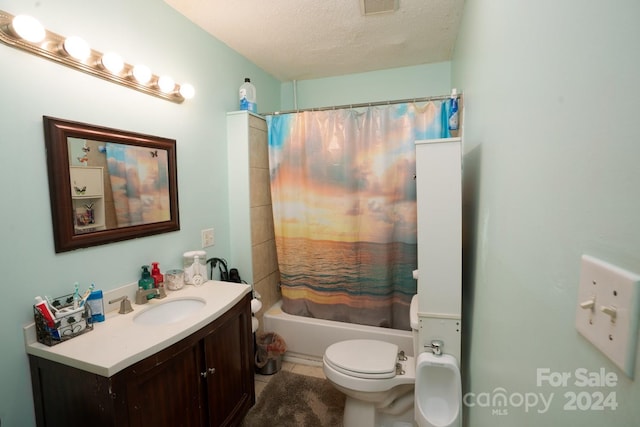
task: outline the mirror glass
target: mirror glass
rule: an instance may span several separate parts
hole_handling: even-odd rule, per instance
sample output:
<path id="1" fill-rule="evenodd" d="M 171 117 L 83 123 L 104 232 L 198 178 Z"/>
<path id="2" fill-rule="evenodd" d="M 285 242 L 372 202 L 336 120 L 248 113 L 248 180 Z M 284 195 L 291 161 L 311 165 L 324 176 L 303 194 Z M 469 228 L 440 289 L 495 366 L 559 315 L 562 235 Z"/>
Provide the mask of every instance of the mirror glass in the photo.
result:
<path id="1" fill-rule="evenodd" d="M 45 134 L 55 246 L 58 252 L 171 231 L 179 230 L 176 165 L 176 145 L 174 140 L 52 118 L 44 117 Z"/>

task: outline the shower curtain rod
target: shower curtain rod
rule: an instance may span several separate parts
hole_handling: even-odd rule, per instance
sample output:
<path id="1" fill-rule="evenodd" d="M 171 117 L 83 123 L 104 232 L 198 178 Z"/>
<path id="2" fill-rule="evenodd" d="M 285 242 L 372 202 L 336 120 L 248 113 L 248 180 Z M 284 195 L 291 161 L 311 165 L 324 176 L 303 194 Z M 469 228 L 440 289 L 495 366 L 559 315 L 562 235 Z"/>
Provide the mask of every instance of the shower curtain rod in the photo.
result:
<path id="1" fill-rule="evenodd" d="M 377 106 L 417 102 L 425 102 L 437 100 L 443 100 L 451 98 L 451 95 L 441 95 L 437 96 L 405 99 L 364 103 L 354 104 L 350 104 L 335 106 L 290 110 L 265 113 L 259 113 L 263 116 L 295 113 L 317 111 L 321 111 L 356 108 Z M 457 95 L 462 96 L 459 92 Z"/>

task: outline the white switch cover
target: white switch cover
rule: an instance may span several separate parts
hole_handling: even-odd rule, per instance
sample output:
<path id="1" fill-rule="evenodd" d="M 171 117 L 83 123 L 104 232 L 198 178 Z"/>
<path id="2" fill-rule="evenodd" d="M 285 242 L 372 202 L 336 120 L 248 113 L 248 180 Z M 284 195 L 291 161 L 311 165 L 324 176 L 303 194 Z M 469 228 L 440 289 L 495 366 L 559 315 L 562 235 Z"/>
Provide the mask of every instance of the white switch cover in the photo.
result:
<path id="1" fill-rule="evenodd" d="M 201 230 L 201 234 L 202 248 L 204 248 L 212 246 L 215 244 L 214 235 L 214 230 L 215 229 L 211 228 L 209 229 L 205 229 Z"/>
<path id="2" fill-rule="evenodd" d="M 576 328 L 581 334 L 608 357 L 632 379 L 634 375 L 634 367 L 636 358 L 640 305 L 640 276 L 588 255 L 583 255 L 582 259 L 578 300 L 576 312 Z"/>

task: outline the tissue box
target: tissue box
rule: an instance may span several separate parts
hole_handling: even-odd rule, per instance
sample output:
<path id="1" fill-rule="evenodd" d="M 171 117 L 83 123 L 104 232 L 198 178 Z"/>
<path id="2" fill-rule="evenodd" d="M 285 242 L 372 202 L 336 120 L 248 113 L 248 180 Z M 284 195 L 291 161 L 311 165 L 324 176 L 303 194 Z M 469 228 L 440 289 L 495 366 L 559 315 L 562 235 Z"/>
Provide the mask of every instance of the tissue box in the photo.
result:
<path id="1" fill-rule="evenodd" d="M 37 340 L 42 343 L 51 346 L 55 345 L 92 330 L 94 325 L 91 322 L 91 314 L 89 305 L 85 303 L 83 307 L 73 308 L 73 295 L 68 295 L 54 299 L 51 305 L 58 310 L 54 315 L 54 328 L 48 325 L 46 320 L 35 306 L 33 306 Z"/>

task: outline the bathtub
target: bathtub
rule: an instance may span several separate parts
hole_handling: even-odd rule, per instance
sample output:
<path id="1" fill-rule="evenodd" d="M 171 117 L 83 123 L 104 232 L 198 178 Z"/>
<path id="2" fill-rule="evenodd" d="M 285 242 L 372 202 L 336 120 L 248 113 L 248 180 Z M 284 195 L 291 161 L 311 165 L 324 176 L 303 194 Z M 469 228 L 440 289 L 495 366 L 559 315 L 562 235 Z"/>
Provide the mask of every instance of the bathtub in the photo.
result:
<path id="1" fill-rule="evenodd" d="M 282 312 L 280 300 L 266 311 L 263 317 L 263 331 L 268 332 L 275 332 L 283 338 L 288 348 L 283 359 L 294 362 L 312 364 L 321 364 L 323 355 L 327 347 L 336 342 L 351 339 L 375 339 L 395 344 L 409 356 L 413 356 L 413 340 L 411 331 L 406 331 L 319 319 L 292 315 Z"/>

